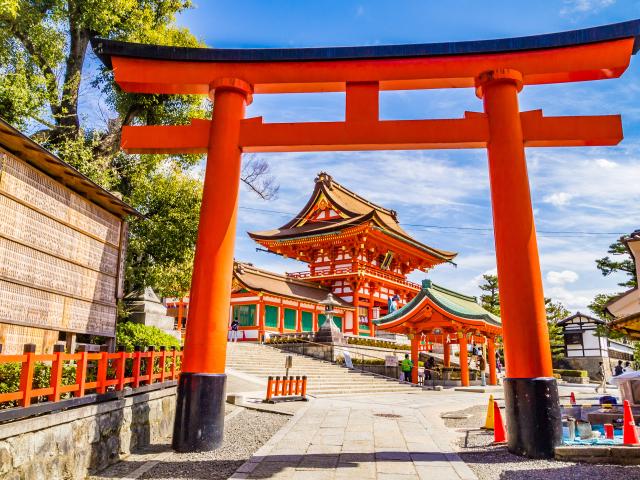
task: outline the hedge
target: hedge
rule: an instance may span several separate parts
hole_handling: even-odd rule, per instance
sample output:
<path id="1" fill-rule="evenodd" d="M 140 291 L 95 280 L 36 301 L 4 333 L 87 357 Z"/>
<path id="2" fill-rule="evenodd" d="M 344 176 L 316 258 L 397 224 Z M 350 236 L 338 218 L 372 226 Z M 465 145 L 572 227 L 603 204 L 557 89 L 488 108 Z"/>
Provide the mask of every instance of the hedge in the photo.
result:
<path id="1" fill-rule="evenodd" d="M 554 369 L 553 371 L 555 375 L 556 374 L 560 375 L 562 377 L 588 377 L 588 373 L 586 370 L 582 370 L 560 369 Z"/>
<path id="2" fill-rule="evenodd" d="M 116 344 L 120 347 L 124 347 L 126 351 L 133 351 L 135 346 L 143 348 L 154 346 L 157 348 L 163 346 L 169 348 L 174 347 L 179 348 L 181 344 L 179 340 L 156 327 L 130 322 L 118 323 L 116 329 Z"/>
<path id="3" fill-rule="evenodd" d="M 393 342 L 387 341 L 370 339 L 366 338 L 356 337 L 346 337 L 348 344 L 374 347 L 390 349 L 397 350 L 409 350 L 411 349 L 410 345 L 398 344 Z"/>

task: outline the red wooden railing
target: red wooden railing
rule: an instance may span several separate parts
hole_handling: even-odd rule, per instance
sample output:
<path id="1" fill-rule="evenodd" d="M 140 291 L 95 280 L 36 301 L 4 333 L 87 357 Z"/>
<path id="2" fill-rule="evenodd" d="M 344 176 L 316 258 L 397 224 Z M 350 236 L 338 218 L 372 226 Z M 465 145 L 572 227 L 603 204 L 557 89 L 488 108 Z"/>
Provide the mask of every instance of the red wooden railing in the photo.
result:
<path id="1" fill-rule="evenodd" d="M 30 406 L 34 397 L 46 397 L 50 403 L 60 401 L 63 394 L 70 393 L 75 397 L 83 397 L 88 390 L 100 394 L 111 390 L 120 391 L 129 386 L 134 389 L 146 385 L 178 379 L 183 352 L 174 348 L 167 350 L 162 346 L 158 351 L 151 346 L 147 352 L 137 348 L 134 352 L 121 351 L 114 353 L 103 351 L 93 353 L 86 351 L 71 354 L 63 352 L 63 346 L 55 345 L 53 354 L 35 354 L 35 345 L 29 344 L 24 346 L 24 353 L 20 355 L 0 355 L 0 364 L 15 362 L 21 364 L 20 382 L 18 391 L 0 394 L 0 403 L 16 401 L 21 408 Z M 51 363 L 49 387 L 33 388 L 35 366 L 39 362 Z M 72 362 L 76 365 L 75 383 L 68 385 L 63 384 L 63 368 L 66 362 Z M 87 378 L 90 362 L 94 362 L 96 371 L 95 379 Z M 129 376 L 127 376 L 127 362 L 130 358 L 132 362 L 132 368 Z"/>
<path id="2" fill-rule="evenodd" d="M 352 265 L 334 268 L 334 270 L 328 270 L 317 271 L 312 275 L 310 271 L 293 272 L 289 272 L 285 275 L 292 278 L 309 279 L 320 278 L 328 276 L 337 276 L 357 273 L 359 271 L 403 285 L 416 289 L 421 289 L 421 285 L 411 281 L 404 279 L 401 275 L 392 273 L 361 262 L 360 261 L 355 269 Z"/>
<path id="3" fill-rule="evenodd" d="M 275 377 L 269 376 L 268 378 L 265 402 L 270 402 L 273 397 L 284 396 L 299 396 L 306 399 L 307 381 L 307 376 L 291 376 Z"/>

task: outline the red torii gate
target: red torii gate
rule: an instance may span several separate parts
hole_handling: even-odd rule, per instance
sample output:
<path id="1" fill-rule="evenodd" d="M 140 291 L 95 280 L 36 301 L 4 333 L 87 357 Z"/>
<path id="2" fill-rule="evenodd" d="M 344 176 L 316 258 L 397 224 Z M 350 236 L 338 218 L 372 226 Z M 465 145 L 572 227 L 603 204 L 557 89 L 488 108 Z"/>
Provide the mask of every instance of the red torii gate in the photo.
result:
<path id="1" fill-rule="evenodd" d="M 637 48 L 640 20 L 599 27 L 553 34 L 499 40 L 390 46 L 289 49 L 211 49 L 167 47 L 94 39 L 91 44 L 102 61 L 114 71 L 116 82 L 127 92 L 208 95 L 214 102 L 212 120 L 193 120 L 189 126 L 124 127 L 121 146 L 130 153 L 207 153 L 208 157 L 191 292 L 191 302 L 172 447 L 180 451 L 215 449 L 222 441 L 227 326 L 240 173 L 241 152 L 420 149 L 439 148 L 487 148 L 507 372 L 505 391 L 510 451 L 534 457 L 551 456 L 561 437 L 557 387 L 553 378 L 537 246 L 524 147 L 615 145 L 623 138 L 620 116 L 544 117 L 541 111 L 519 112 L 517 93 L 526 85 L 544 84 L 616 78 L 624 72 Z M 378 115 L 378 91 L 472 87 L 483 101 L 484 113 L 466 113 L 462 119 L 380 121 Z M 253 94 L 346 91 L 346 118 L 344 122 L 264 123 L 261 118 L 244 119 L 245 106 L 251 103 Z"/>

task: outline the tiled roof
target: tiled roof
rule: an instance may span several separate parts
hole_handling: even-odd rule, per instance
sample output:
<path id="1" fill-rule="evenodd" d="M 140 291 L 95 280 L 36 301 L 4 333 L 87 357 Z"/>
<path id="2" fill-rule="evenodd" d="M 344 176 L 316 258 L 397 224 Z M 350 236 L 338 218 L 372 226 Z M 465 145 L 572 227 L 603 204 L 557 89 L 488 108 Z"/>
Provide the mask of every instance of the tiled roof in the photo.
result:
<path id="1" fill-rule="evenodd" d="M 292 278 L 279 274 L 256 268 L 252 264 L 238 262 L 234 266 L 234 278 L 243 286 L 249 290 L 280 296 L 317 303 L 325 299 L 331 290 L 320 286 L 316 283 Z M 354 308 L 352 304 L 336 297 L 343 308 L 352 309 Z"/>
<path id="2" fill-rule="evenodd" d="M 477 302 L 476 298 L 459 293 L 434 284 L 429 280 L 424 280 L 420 292 L 411 301 L 401 308 L 390 314 L 375 320 L 375 323 L 380 326 L 393 322 L 405 316 L 419 305 L 425 298 L 429 299 L 441 308 L 452 315 L 461 319 L 480 320 L 485 322 L 490 325 L 500 327 L 502 325 L 500 317 L 493 314 L 483 308 Z"/>
<path id="3" fill-rule="evenodd" d="M 332 233 L 354 226 L 370 222 L 383 233 L 400 240 L 445 261 L 451 261 L 457 253 L 430 247 L 415 240 L 399 225 L 396 212 L 377 205 L 367 200 L 336 182 L 328 174 L 321 172 L 317 176 L 314 190 L 308 202 L 296 217 L 278 229 L 248 233 L 255 240 L 289 240 L 294 238 L 307 237 Z M 308 222 L 303 221 L 322 194 L 333 205 L 341 211 L 347 217 L 331 220 Z"/>

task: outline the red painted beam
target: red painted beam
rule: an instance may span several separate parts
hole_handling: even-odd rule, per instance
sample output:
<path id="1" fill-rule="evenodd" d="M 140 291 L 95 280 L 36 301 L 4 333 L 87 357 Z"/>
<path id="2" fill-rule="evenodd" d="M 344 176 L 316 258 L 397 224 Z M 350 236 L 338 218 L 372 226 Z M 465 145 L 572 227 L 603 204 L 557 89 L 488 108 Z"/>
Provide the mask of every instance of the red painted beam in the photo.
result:
<path id="1" fill-rule="evenodd" d="M 279 123 L 263 123 L 261 117 L 243 120 L 240 135 L 240 146 L 244 152 L 344 151 L 355 150 L 387 150 L 485 148 L 489 139 L 486 115 L 480 113 L 466 112 L 464 119 L 378 121 Z M 525 147 L 616 145 L 623 137 L 620 115 L 595 116 L 543 117 L 541 110 L 520 113 Z M 124 127 L 122 135 L 122 148 L 129 153 L 205 153 L 207 149 L 210 124 L 210 120 L 194 119 L 189 126 L 164 126 Z"/>
<path id="2" fill-rule="evenodd" d="M 567 47 L 484 54 L 350 60 L 238 62 L 175 61 L 111 56 L 116 81 L 125 91 L 142 93 L 195 94 L 208 95 L 211 80 L 228 77 L 239 78 L 253 85 L 255 94 L 345 91 L 347 82 L 379 82 L 379 90 L 395 90 L 474 87 L 476 76 L 485 71 L 508 68 L 521 72 L 524 84 L 545 84 L 595 80 L 619 77 L 628 67 L 633 50 L 634 37 Z"/>

